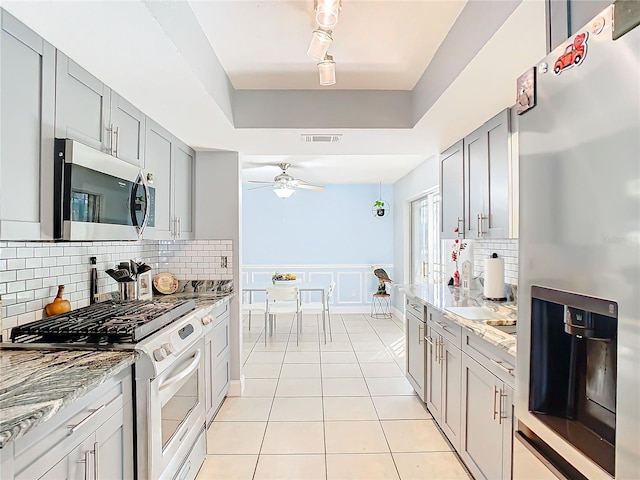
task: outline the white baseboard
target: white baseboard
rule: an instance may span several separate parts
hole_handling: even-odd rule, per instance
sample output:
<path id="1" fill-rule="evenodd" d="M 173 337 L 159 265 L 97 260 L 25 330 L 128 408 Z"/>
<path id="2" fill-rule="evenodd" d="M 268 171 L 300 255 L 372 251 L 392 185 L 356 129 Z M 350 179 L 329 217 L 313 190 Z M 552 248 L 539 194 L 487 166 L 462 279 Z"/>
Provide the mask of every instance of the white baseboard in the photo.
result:
<path id="1" fill-rule="evenodd" d="M 245 378 L 242 374 L 240 380 L 231 380 L 230 382 L 229 391 L 227 396 L 232 397 L 241 397 L 243 393 L 245 384 Z"/>
<path id="2" fill-rule="evenodd" d="M 392 307 L 392 312 L 394 316 L 402 320 L 404 324 L 405 319 L 404 316 L 404 312 L 395 307 Z"/>

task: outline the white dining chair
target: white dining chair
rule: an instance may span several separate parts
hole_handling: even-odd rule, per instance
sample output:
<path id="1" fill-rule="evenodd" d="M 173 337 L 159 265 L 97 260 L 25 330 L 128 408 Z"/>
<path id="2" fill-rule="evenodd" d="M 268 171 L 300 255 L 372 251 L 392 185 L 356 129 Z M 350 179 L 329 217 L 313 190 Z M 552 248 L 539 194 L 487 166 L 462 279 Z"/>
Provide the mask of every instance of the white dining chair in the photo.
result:
<path id="1" fill-rule="evenodd" d="M 243 303 L 242 308 L 243 314 L 248 314 L 248 330 L 251 331 L 251 325 L 252 313 L 257 313 L 263 316 L 266 312 L 265 302 L 252 302 L 252 292 L 244 292 L 249 294 L 249 303 Z"/>
<path id="2" fill-rule="evenodd" d="M 302 303 L 302 307 L 305 313 L 313 313 L 322 315 L 324 337 L 325 345 L 327 340 L 326 323 L 328 322 L 330 341 L 332 341 L 330 310 L 330 303 L 336 283 L 332 281 L 327 292 L 324 303 L 322 302 L 310 302 Z"/>
<path id="3" fill-rule="evenodd" d="M 273 323 L 275 316 L 285 314 L 296 314 L 296 341 L 299 342 L 300 318 L 302 311 L 300 300 L 299 288 L 296 285 L 291 287 L 266 287 L 265 320 L 265 345 L 269 325 L 271 324 L 271 330 L 273 334 Z"/>

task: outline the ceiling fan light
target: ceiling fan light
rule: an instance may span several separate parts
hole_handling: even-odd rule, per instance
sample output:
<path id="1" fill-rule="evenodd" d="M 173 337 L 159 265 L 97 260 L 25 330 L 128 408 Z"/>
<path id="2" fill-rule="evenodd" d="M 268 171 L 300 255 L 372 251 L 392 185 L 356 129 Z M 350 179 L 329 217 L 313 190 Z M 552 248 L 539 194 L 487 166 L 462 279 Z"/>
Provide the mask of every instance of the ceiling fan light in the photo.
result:
<path id="1" fill-rule="evenodd" d="M 279 186 L 281 187 L 277 187 L 273 190 L 276 195 L 281 198 L 289 198 L 295 191 L 295 190 L 285 186 Z"/>
<path id="2" fill-rule="evenodd" d="M 319 79 L 320 85 L 325 86 L 334 85 L 336 81 L 335 63 L 332 56 L 326 55 L 322 62 L 318 63 Z"/>
<path id="3" fill-rule="evenodd" d="M 332 28 L 338 23 L 338 17 L 341 7 L 341 0 L 317 0 L 315 8 L 316 16 L 316 21 L 318 25 L 324 28 Z"/>
<path id="4" fill-rule="evenodd" d="M 308 50 L 307 55 L 311 58 L 318 61 L 322 61 L 325 57 L 328 50 L 332 42 L 331 31 L 327 31 L 320 29 L 313 30 L 311 42 Z"/>

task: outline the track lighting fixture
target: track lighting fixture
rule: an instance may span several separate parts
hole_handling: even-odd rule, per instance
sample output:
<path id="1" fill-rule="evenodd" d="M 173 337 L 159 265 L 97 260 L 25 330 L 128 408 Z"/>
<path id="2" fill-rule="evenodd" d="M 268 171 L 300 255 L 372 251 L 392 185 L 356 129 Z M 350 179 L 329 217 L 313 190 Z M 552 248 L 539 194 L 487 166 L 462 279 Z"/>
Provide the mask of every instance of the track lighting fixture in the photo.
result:
<path id="1" fill-rule="evenodd" d="M 327 86 L 335 84 L 336 82 L 335 63 L 331 55 L 326 55 L 322 61 L 318 65 L 319 77 L 320 85 Z"/>
<path id="2" fill-rule="evenodd" d="M 332 42 L 331 30 L 327 31 L 319 28 L 312 32 L 312 38 L 307 54 L 311 58 L 317 61 L 323 61 Z"/>
<path id="3" fill-rule="evenodd" d="M 315 0 L 314 8 L 316 16 L 316 21 L 320 27 L 322 27 L 326 29 L 334 27 L 338 21 L 338 16 L 341 9 L 341 0 Z"/>

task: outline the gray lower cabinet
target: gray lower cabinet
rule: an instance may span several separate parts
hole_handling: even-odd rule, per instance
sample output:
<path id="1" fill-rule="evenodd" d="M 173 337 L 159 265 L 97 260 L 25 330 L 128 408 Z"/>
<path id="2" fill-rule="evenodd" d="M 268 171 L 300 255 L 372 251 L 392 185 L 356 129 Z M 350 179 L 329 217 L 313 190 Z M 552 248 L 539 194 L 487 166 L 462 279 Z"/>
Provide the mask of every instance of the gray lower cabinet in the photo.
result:
<path id="1" fill-rule="evenodd" d="M 426 402 L 429 410 L 455 448 L 458 449 L 460 444 L 461 412 L 461 368 L 462 352 L 460 346 L 461 331 L 459 326 L 444 318 L 444 316 L 434 309 L 428 307 L 427 333 L 427 373 Z"/>
<path id="2" fill-rule="evenodd" d="M 426 402 L 425 393 L 425 356 L 426 352 L 424 308 L 420 303 L 413 299 L 407 298 L 406 319 L 406 376 L 415 391 L 422 400 Z"/>
<path id="3" fill-rule="evenodd" d="M 155 191 L 155 239 L 163 240 L 192 239 L 194 234 L 193 211 L 193 199 L 194 151 L 151 119 L 147 117 L 146 122 L 145 145 L 146 171 L 152 174 Z"/>
<path id="4" fill-rule="evenodd" d="M 134 475 L 133 452 L 132 376 L 129 368 L 88 393 L 44 423 L 9 444 L 0 451 L 2 458 L 2 478 L 26 480 L 41 479 L 67 479 L 100 480 L 131 479 Z"/>
<path id="5" fill-rule="evenodd" d="M 213 308 L 211 312 L 206 314 L 210 316 L 208 327 L 205 334 L 205 406 L 207 423 L 211 422 L 229 390 L 230 380 L 230 319 L 229 302 L 225 301 L 222 305 Z"/>
<path id="6" fill-rule="evenodd" d="M 462 416 L 464 423 L 462 430 L 460 455 L 476 479 L 511 479 L 511 459 L 513 432 L 513 410 L 514 390 L 468 355 L 464 355 L 462 361 Z"/>
<path id="7" fill-rule="evenodd" d="M 54 138 L 55 77 L 55 48 L 5 11 L 0 9 L 1 22 L 0 41 L 0 149 L 0 240 L 50 240 L 53 236 L 53 223 L 51 205 L 53 197 L 53 168 L 52 157 Z"/>
<path id="8" fill-rule="evenodd" d="M 59 138 L 70 138 L 117 157 L 139 167 L 144 167 L 145 126 L 145 115 L 122 97 L 63 53 L 57 50 L 56 71 L 56 94 L 55 135 Z"/>

